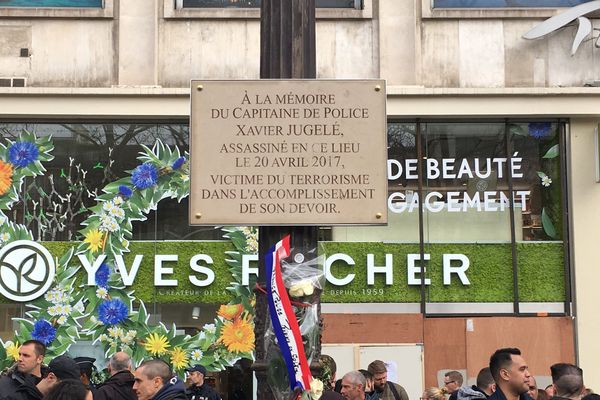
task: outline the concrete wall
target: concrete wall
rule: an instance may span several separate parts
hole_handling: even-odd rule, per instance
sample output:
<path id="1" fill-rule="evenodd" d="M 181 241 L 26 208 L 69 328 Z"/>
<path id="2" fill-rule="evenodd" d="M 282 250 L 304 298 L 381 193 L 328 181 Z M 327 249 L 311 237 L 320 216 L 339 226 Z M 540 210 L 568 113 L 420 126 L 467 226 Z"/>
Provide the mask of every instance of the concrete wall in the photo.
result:
<path id="1" fill-rule="evenodd" d="M 571 126 L 571 167 L 570 176 L 572 189 L 571 210 L 572 224 L 574 233 L 572 238 L 575 273 L 577 304 L 577 330 L 580 366 L 584 369 L 585 384 L 597 392 L 600 387 L 600 366 L 597 360 L 600 348 L 597 334 L 600 330 L 600 315 L 597 308 L 600 303 L 600 292 L 597 287 L 600 280 L 600 266 L 598 260 L 598 237 L 596 233 L 600 224 L 600 212 L 598 211 L 600 195 L 600 183 L 595 182 L 595 161 L 597 156 L 594 150 L 594 138 L 595 129 L 600 122 L 600 118 L 573 120 Z"/>

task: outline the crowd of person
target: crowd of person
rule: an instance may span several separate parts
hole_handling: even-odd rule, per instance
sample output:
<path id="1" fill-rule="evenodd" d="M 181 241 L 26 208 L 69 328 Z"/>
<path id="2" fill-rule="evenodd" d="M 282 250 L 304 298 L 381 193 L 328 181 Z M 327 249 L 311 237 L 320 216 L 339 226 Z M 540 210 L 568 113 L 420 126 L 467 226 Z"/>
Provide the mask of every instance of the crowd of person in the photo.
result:
<path id="1" fill-rule="evenodd" d="M 18 362 L 0 376 L 0 400 L 222 400 L 216 391 L 206 382 L 207 371 L 203 365 L 195 365 L 186 370 L 188 385 L 176 376 L 166 362 L 156 359 L 144 361 L 134 371 L 130 356 L 123 352 L 117 352 L 109 359 L 107 368 L 109 376 L 101 385 L 94 386 L 91 382 L 94 358 L 85 357 L 71 358 L 65 355 L 53 358 L 47 365 L 43 364 L 46 348 L 40 341 L 29 340 L 20 347 Z M 449 371 L 444 376 L 444 387 L 427 387 L 419 400 L 600 400 L 600 396 L 584 386 L 582 369 L 569 363 L 556 363 L 549 368 L 553 383 L 544 389 L 538 388 L 536 380 L 529 372 L 529 368 L 518 348 L 504 348 L 496 351 L 490 358 L 489 366 L 479 370 L 475 385 L 467 386 L 461 373 L 457 371 Z M 410 400 L 407 392 L 400 384 L 389 381 L 387 366 L 381 359 L 371 362 L 366 370 L 348 371 L 340 380 L 336 379 L 336 364 L 332 357 L 323 354 L 319 360 L 323 368 L 320 378 L 325 385 L 320 400 Z"/>
<path id="2" fill-rule="evenodd" d="M 476 384 L 471 386 L 463 385 L 464 379 L 460 371 L 450 371 L 444 374 L 444 384 L 443 388 L 433 387 L 425 389 L 419 400 L 600 400 L 600 396 L 584 385 L 582 369 L 570 363 L 558 363 L 551 366 L 549 371 L 552 379 L 552 384 L 543 389 L 538 388 L 535 378 L 530 374 L 528 365 L 518 348 L 503 348 L 498 350 L 490 357 L 489 366 L 480 370 L 476 379 Z M 331 391 L 338 392 L 345 400 L 409 400 L 406 391 L 400 385 L 387 381 L 387 370 L 384 362 L 377 360 L 370 364 L 367 370 L 357 370 L 346 373 L 339 382 L 330 382 Z M 329 363 L 335 372 L 335 362 L 329 357 L 321 356 L 325 358 L 322 362 Z"/>

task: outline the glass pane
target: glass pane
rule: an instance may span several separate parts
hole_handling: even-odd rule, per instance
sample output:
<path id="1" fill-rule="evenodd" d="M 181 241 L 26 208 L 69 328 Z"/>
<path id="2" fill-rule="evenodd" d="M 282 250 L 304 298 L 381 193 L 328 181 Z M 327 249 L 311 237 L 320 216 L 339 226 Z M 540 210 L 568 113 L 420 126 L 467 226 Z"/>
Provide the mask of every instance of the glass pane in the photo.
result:
<path id="1" fill-rule="evenodd" d="M 102 8 L 102 0 L 4 0 L 0 2 L 0 7 L 62 7 L 85 8 Z"/>
<path id="2" fill-rule="evenodd" d="M 387 126 L 388 144 L 388 225 L 379 227 L 332 227 L 332 241 L 365 241 L 386 242 L 419 243 L 418 212 L 407 212 L 400 206 L 404 201 L 405 197 L 416 191 L 419 183 L 415 180 L 408 179 L 399 171 L 399 166 L 404 164 L 405 160 L 416 159 L 416 125 L 412 123 L 389 122 Z"/>
<path id="3" fill-rule="evenodd" d="M 245 8 L 260 7 L 260 0 L 183 0 L 183 8 L 221 8 L 226 7 Z M 321 8 L 354 8 L 355 4 L 355 0 L 316 0 L 316 7 Z"/>
<path id="4" fill-rule="evenodd" d="M 419 199 L 416 193 L 409 201 L 417 213 L 419 203 L 423 205 L 426 275 L 430 281 L 427 286 L 426 301 L 433 303 L 472 302 L 486 302 L 507 303 L 506 312 L 511 312 L 513 296 L 510 210 L 506 156 L 505 126 L 501 123 L 430 123 L 423 125 L 423 174 L 424 188 L 423 199 Z M 441 312 L 437 305 L 428 305 L 428 312 Z M 455 312 L 473 312 L 469 308 Z"/>
<path id="5" fill-rule="evenodd" d="M 187 124 L 166 124 L 162 125 L 138 123 L 122 124 L 9 124 L 0 124 L 0 133 L 4 139 L 16 140 L 21 130 L 25 129 L 39 136 L 51 135 L 54 145 L 53 160 L 44 164 L 47 171 L 40 177 L 26 179 L 19 201 L 6 213 L 12 221 L 23 224 L 32 231 L 36 240 L 52 241 L 65 240 L 77 240 L 82 222 L 91 214 L 87 209 L 95 205 L 96 199 L 104 186 L 126 176 L 141 163 L 136 157 L 144 145 L 151 148 L 159 140 L 173 149 L 177 146 L 182 154 L 188 150 L 189 130 Z M 158 203 L 158 210 L 148 212 L 146 221 L 133 221 L 133 240 L 221 239 L 221 234 L 211 227 L 197 228 L 189 227 L 187 198 L 181 201 L 166 199 Z"/>
<path id="6" fill-rule="evenodd" d="M 590 0 L 434 0 L 434 8 L 505 8 L 528 7 L 569 7 L 588 2 Z"/>

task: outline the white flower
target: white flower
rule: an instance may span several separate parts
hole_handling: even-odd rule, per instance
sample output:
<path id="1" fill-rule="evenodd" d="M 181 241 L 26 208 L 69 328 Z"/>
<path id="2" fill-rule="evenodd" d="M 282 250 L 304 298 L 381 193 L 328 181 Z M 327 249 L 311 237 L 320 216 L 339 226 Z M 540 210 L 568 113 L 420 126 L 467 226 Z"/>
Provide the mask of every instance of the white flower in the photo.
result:
<path id="1" fill-rule="evenodd" d="M 109 327 L 107 331 L 109 336 L 113 338 L 118 338 L 122 336 L 123 335 L 123 331 L 122 328 L 116 327 Z"/>
<path id="2" fill-rule="evenodd" d="M 8 242 L 10 240 L 10 236 L 7 232 L 3 232 L 5 233 L 0 234 L 0 242 Z"/>
<path id="3" fill-rule="evenodd" d="M 52 306 L 47 309 L 49 316 L 55 316 L 59 314 L 59 312 L 57 310 L 57 306 Z"/>
<path id="4" fill-rule="evenodd" d="M 59 325 L 63 325 L 67 320 L 67 317 L 64 315 L 60 316 L 57 320 L 57 322 Z"/>
<path id="5" fill-rule="evenodd" d="M 310 397 L 314 400 L 317 400 L 322 396 L 323 392 L 323 382 L 318 379 L 313 379 L 310 383 L 310 389 L 312 396 Z"/>
<path id="6" fill-rule="evenodd" d="M 95 316 L 91 316 L 90 319 L 90 323 L 91 321 L 94 325 L 95 324 L 99 322 Z"/>
<path id="7" fill-rule="evenodd" d="M 125 215 L 124 211 L 122 208 L 116 207 L 110 211 L 110 215 L 120 220 L 123 220 Z"/>
<path id="8" fill-rule="evenodd" d="M 183 174 L 182 177 L 182 181 L 185 182 L 189 181 L 189 175 L 185 174 Z"/>
<path id="9" fill-rule="evenodd" d="M 84 311 L 84 306 L 82 301 L 81 300 L 74 306 L 74 310 L 80 313 L 83 313 Z"/>
<path id="10" fill-rule="evenodd" d="M 108 293 L 107 289 L 103 287 L 99 287 L 96 291 L 96 294 L 98 298 L 105 299 L 108 297 Z"/>
<path id="11" fill-rule="evenodd" d="M 113 202 L 109 201 L 103 204 L 103 207 L 102 207 L 105 212 L 110 213 L 111 211 L 115 206 Z"/>
<path id="12" fill-rule="evenodd" d="M 551 185 L 552 181 L 552 179 L 548 176 L 544 176 L 542 177 L 541 178 L 541 182 L 543 186 L 548 187 Z"/>
<path id="13" fill-rule="evenodd" d="M 62 314 L 60 315 L 64 314 L 64 309 L 62 305 L 61 304 L 57 304 L 55 307 L 56 314 Z"/>
<path id="14" fill-rule="evenodd" d="M 103 215 L 101 218 L 101 225 L 99 229 L 102 231 L 105 231 L 114 232 L 119 229 L 118 223 L 117 223 L 116 219 L 108 215 Z"/>
<path id="15" fill-rule="evenodd" d="M 49 302 L 54 302 L 55 297 L 54 292 L 53 290 L 49 290 L 44 296 L 45 300 Z"/>
<path id="16" fill-rule="evenodd" d="M 102 334 L 99 336 L 99 340 L 103 342 L 108 340 L 108 336 L 106 334 Z"/>
<path id="17" fill-rule="evenodd" d="M 72 308 L 69 304 L 65 304 L 62 308 L 62 312 L 61 314 L 66 316 L 72 313 Z"/>
<path id="18" fill-rule="evenodd" d="M 293 297 L 297 297 L 308 296 L 312 295 L 314 291 L 314 288 L 310 280 L 305 280 L 292 285 L 289 289 L 289 295 Z"/>
<path id="19" fill-rule="evenodd" d="M 216 328 L 215 324 L 206 324 L 203 326 L 203 330 L 209 333 L 214 334 L 216 332 Z"/>
<path id="20" fill-rule="evenodd" d="M 126 336 L 121 336 L 120 338 L 123 344 L 130 344 L 133 340 L 133 338 L 129 336 L 125 335 Z"/>
<path id="21" fill-rule="evenodd" d="M 126 335 L 126 336 L 131 338 L 135 338 L 136 334 L 137 336 L 137 331 L 135 330 L 128 330 L 127 334 Z"/>
<path id="22" fill-rule="evenodd" d="M 117 196 L 113 199 L 113 203 L 115 206 L 119 206 L 125 202 L 121 196 Z"/>
<path id="23" fill-rule="evenodd" d="M 200 361 L 203 355 L 203 353 L 201 350 L 197 349 L 191 352 L 191 356 L 192 360 L 196 361 Z"/>

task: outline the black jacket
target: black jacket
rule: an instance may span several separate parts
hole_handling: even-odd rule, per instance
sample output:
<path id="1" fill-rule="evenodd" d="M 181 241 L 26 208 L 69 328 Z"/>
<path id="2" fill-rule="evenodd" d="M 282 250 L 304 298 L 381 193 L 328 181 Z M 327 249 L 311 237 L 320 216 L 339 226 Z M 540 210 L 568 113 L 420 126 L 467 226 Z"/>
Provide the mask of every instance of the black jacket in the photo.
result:
<path id="1" fill-rule="evenodd" d="M 15 370 L 7 375 L 0 378 L 0 400 L 42 400 L 43 396 L 39 391 L 36 386 L 40 379 L 30 374 L 23 374 Z"/>
<path id="2" fill-rule="evenodd" d="M 215 390 L 206 383 L 205 382 L 202 386 L 198 386 L 194 385 L 190 386 L 186 391 L 187 399 L 190 400 L 221 400 L 221 397 L 217 394 Z"/>
<path id="3" fill-rule="evenodd" d="M 93 391 L 94 400 L 137 400 L 137 396 L 133 389 L 134 377 L 130 371 L 124 370 L 125 371 L 120 371 L 115 374 Z"/>
<path id="4" fill-rule="evenodd" d="M 185 391 L 185 387 L 182 381 L 175 377 L 174 377 L 161 388 L 155 395 L 151 400 L 187 400 Z"/>
<path id="5" fill-rule="evenodd" d="M 492 395 L 487 398 L 487 400 L 507 400 L 506 396 L 504 394 L 498 385 L 496 390 Z M 519 400 L 534 400 L 526 393 L 524 393 L 519 396 Z"/>

